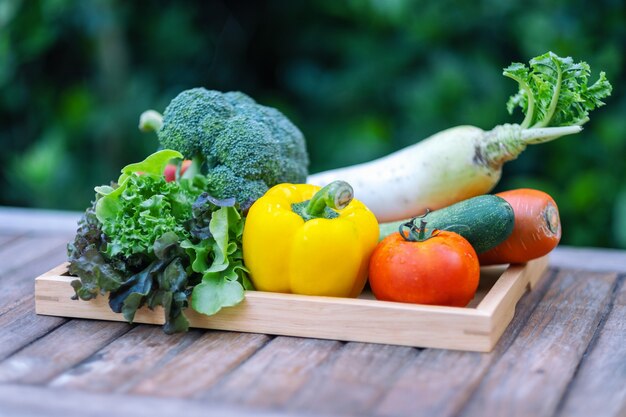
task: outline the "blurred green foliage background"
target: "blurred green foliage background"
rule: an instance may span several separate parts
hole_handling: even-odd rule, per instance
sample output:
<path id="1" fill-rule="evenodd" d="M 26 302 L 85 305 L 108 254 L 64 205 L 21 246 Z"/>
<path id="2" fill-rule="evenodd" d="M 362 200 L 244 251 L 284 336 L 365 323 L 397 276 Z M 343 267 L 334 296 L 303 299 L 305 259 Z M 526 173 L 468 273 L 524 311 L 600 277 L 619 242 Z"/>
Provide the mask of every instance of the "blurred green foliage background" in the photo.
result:
<path id="1" fill-rule="evenodd" d="M 518 86 L 501 75 L 501 69 L 513 61 L 526 61 L 549 50 L 590 63 L 594 79 L 602 68 L 615 88 L 605 107 L 593 113 L 582 134 L 527 149 L 518 160 L 508 163 L 496 191 L 518 187 L 535 187 L 551 193 L 559 205 L 564 229 L 562 244 L 626 248 L 626 96 L 622 87 L 625 81 L 626 12 L 623 0 L 572 1 L 424 1 L 396 0 L 242 1 L 0 0 L 0 204 L 65 209 L 84 209 L 93 197 L 93 186 L 115 179 L 123 165 L 141 159 L 156 149 L 156 137 L 138 132 L 138 116 L 147 108 L 162 110 L 179 91 L 200 85 L 211 89 L 244 91 L 262 103 L 280 108 L 301 128 L 307 138 L 312 172 L 373 159 L 415 142 L 438 131 L 459 124 L 471 124 L 486 129 L 505 122 L 521 122 L 521 114 L 507 115 L 505 102 Z"/>

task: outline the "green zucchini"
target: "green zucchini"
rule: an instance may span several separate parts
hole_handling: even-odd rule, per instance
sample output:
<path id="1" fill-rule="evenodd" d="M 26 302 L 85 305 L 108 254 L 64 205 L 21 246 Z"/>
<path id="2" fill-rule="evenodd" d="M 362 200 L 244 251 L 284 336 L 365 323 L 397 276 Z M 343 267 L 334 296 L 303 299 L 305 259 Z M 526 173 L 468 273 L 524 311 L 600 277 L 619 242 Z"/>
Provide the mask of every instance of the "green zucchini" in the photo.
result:
<path id="1" fill-rule="evenodd" d="M 456 232 L 468 240 L 478 254 L 493 248 L 505 241 L 512 232 L 514 224 L 514 212 L 509 203 L 501 197 L 494 195 L 482 195 L 465 200 L 435 211 L 429 212 L 423 216 L 396 222 L 380 223 L 380 239 L 398 231 L 401 226 L 412 220 L 418 229 L 422 220 L 426 223 L 426 228 L 430 230 L 438 229 Z"/>

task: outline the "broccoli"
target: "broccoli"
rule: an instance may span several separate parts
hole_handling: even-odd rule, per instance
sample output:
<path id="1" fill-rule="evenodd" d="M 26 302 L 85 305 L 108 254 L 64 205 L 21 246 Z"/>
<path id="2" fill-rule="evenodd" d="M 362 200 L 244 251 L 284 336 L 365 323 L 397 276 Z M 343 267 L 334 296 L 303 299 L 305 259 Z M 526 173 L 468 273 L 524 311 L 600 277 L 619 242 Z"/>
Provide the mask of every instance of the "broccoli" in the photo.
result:
<path id="1" fill-rule="evenodd" d="M 201 171 L 208 179 L 208 192 L 218 198 L 234 197 L 243 207 L 248 206 L 266 192 L 269 187 L 283 182 L 302 183 L 306 181 L 309 160 L 303 135 L 298 128 L 276 109 L 260 105 L 242 92 L 220 92 L 197 87 L 182 92 L 171 101 L 162 116 L 153 110 L 145 111 L 140 120 L 140 130 L 155 130 L 162 147 L 179 151 L 188 159 L 193 161 L 183 176 L 192 176 Z"/>

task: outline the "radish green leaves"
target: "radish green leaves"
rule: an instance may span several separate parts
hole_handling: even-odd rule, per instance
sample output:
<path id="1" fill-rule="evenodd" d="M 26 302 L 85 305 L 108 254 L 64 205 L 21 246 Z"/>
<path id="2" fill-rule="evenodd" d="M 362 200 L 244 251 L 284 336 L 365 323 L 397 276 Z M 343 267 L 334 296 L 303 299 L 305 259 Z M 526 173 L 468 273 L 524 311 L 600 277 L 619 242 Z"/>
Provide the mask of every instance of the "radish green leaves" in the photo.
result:
<path id="1" fill-rule="evenodd" d="M 575 63 L 571 57 L 562 58 L 551 52 L 549 52 L 531 60 L 528 67 L 521 63 L 514 63 L 503 70 L 503 74 L 519 83 L 520 89 L 515 95 L 511 96 L 507 104 L 508 111 L 512 114 L 515 108 L 521 107 L 526 116 L 521 124 L 522 128 L 554 127 L 585 124 L 589 119 L 588 115 L 590 111 L 605 104 L 602 100 L 611 94 L 612 86 L 606 78 L 605 73 L 601 72 L 598 79 L 592 84 L 588 86 L 588 79 L 590 75 L 590 66 L 584 62 Z"/>

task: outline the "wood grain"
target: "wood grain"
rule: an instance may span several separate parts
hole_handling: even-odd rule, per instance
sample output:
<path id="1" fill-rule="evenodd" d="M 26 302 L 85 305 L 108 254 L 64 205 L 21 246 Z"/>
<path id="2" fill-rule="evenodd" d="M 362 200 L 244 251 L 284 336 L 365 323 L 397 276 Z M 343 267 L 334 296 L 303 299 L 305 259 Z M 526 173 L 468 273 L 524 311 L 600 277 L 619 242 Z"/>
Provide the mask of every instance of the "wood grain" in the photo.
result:
<path id="1" fill-rule="evenodd" d="M 513 318 L 491 354 L 286 337 L 273 337 L 262 334 L 195 330 L 186 335 L 165 336 L 159 327 L 35 316 L 32 278 L 63 260 L 72 231 L 55 231 L 61 222 L 40 233 L 29 231 L 33 212 L 25 211 L 19 227 L 3 229 L 8 220 L 0 208 L 0 284 L 5 291 L 0 297 L 0 413 L 1 417 L 134 415 L 237 416 L 291 415 L 436 416 L 594 416 L 621 417 L 626 415 L 626 290 L 625 285 L 626 251 L 559 247 L 550 256 L 552 272 L 517 302 Z M 500 314 L 485 299 L 482 309 Z M 285 309 L 283 317 L 293 312 Z"/>
<path id="2" fill-rule="evenodd" d="M 189 309 L 185 312 L 192 327 L 283 335 L 317 337 L 326 339 L 364 341 L 477 350 L 489 350 L 493 343 L 490 336 L 490 319 L 485 314 L 470 308 L 427 306 L 369 300 L 328 297 L 319 297 L 251 291 L 246 293 L 246 299 L 239 305 L 223 309 L 215 316 L 206 316 Z M 124 317 L 111 311 L 105 298 L 99 297 L 88 302 L 72 300 L 73 290 L 69 284 L 73 278 L 66 276 L 43 276 L 36 279 L 36 301 L 38 314 L 71 317 L 122 321 Z M 138 311 L 135 317 L 136 323 L 163 324 L 163 312 L 159 307 L 152 311 L 144 308 Z M 432 332 L 433 328 L 445 328 L 447 332 Z"/>
<path id="3" fill-rule="evenodd" d="M 367 299 L 353 299 L 334 297 L 320 297 L 252 291 L 247 292 L 244 301 L 233 307 L 226 308 L 212 316 L 206 316 L 189 309 L 185 311 L 191 327 L 319 338 L 336 340 L 481 351 L 490 351 L 512 318 L 516 303 L 529 286 L 536 280 L 547 267 L 547 259 L 543 258 L 530 262 L 524 266 L 513 266 L 506 270 L 476 308 L 467 308 L 421 305 L 389 302 Z M 59 273 L 61 267 L 37 278 L 35 289 L 38 314 L 106 320 L 123 320 L 122 315 L 112 312 L 103 296 L 89 301 L 71 300 L 74 291 L 69 284 L 75 278 Z M 163 324 L 163 312 L 159 307 L 153 311 L 145 308 L 138 311 L 135 317 L 135 323 Z"/>
<path id="4" fill-rule="evenodd" d="M 66 237 L 51 236 L 40 238 L 24 235 L 12 241 L 10 245 L 0 248 L 0 286 L 2 293 L 0 300 L 0 353 L 0 360 L 4 359 L 23 347 L 66 322 L 66 319 L 58 317 L 38 317 L 35 313 L 34 286 L 34 278 L 65 258 Z"/>
<path id="5" fill-rule="evenodd" d="M 207 331 L 170 361 L 161 367 L 157 368 L 130 390 L 130 393 L 163 397 L 171 397 L 184 398 L 193 396 L 208 390 L 254 354 L 269 341 L 270 337 L 266 335 L 216 331 Z"/>
<path id="6" fill-rule="evenodd" d="M 597 332 L 595 340 L 586 354 L 581 364 L 557 414 L 560 417 L 580 417 L 593 416 L 614 417 L 626 416 L 626 319 L 626 277 L 622 276 L 620 281 L 616 288 L 614 301 L 608 305 L 608 313 Z"/>
<path id="7" fill-rule="evenodd" d="M 15 242 L 22 250 L 15 251 L 13 246 L 0 251 L 0 285 L 2 292 L 0 299 L 0 315 L 13 308 L 26 297 L 31 297 L 34 293 L 34 278 L 48 270 L 66 259 L 65 250 L 66 241 L 62 238 L 46 239 L 41 240 L 27 236 Z"/>
<path id="8" fill-rule="evenodd" d="M 21 237 L 21 234 L 7 233 L 3 231 L 0 228 L 0 251 L 4 245 L 5 247 Z"/>
<path id="9" fill-rule="evenodd" d="M 77 223 L 83 213 L 79 212 L 63 211 L 40 209 L 36 209 L 5 207 L 0 207 L 0 230 L 4 233 L 11 233 L 15 234 L 27 232 L 33 234 L 42 234 L 67 235 L 74 234 L 77 228 Z"/>
<path id="10" fill-rule="evenodd" d="M 617 276 L 613 274 L 593 274 L 577 271 L 563 271 L 557 275 L 545 296 L 533 311 L 524 327 L 504 354 L 491 366 L 467 404 L 462 410 L 460 416 L 549 416 L 553 415 L 599 323 L 607 304 L 610 300 Z"/>
<path id="11" fill-rule="evenodd" d="M 423 350 L 413 361 L 406 363 L 404 369 L 389 385 L 384 395 L 371 413 L 378 416 L 396 416 L 427 417 L 431 416 L 446 417 L 456 416 L 463 408 L 491 365 L 497 361 L 513 342 L 525 324 L 532 312 L 549 288 L 554 277 L 554 273 L 548 273 L 540 280 L 533 290 L 522 297 L 517 306 L 514 318 L 491 353 L 486 354 L 430 349 Z"/>
<path id="12" fill-rule="evenodd" d="M 283 408 L 291 399 L 318 371 L 323 364 L 338 350 L 344 345 L 340 342 L 324 340 L 296 338 L 290 337 L 276 337 L 241 365 L 235 369 L 219 383 L 207 391 L 198 394 L 194 397 L 203 401 L 236 404 L 257 408 Z"/>
<path id="13" fill-rule="evenodd" d="M 78 388 L 93 392 L 125 392 L 151 373 L 153 369 L 163 366 L 176 356 L 201 335 L 199 331 L 191 331 L 185 334 L 165 335 L 160 327 L 154 326 L 137 326 L 92 355 L 77 366 L 59 375 L 50 382 L 50 386 L 59 387 Z"/>
<path id="14" fill-rule="evenodd" d="M 16 383 L 39 384 L 47 382 L 57 375 L 83 361 L 109 343 L 130 330 L 131 326 L 125 323 L 107 322 L 99 322 L 84 320 L 73 320 L 53 330 L 18 352 L 0 363 L 0 383 L 12 382 Z"/>
<path id="15" fill-rule="evenodd" d="M 228 406 L 202 403 L 177 399 L 164 399 L 108 393 L 95 393 L 72 389 L 43 387 L 8 384 L 0 384 L 0 416 L 5 417 L 93 417 L 132 416 L 169 417 L 173 416 L 198 417 L 284 417 L 284 413 L 248 409 L 237 406 Z"/>
<path id="16" fill-rule="evenodd" d="M 361 343 L 348 343 L 341 349 L 333 353 L 331 357 L 297 393 L 288 403 L 287 408 L 294 411 L 317 413 L 336 413 L 341 415 L 362 416 L 367 415 L 378 403 L 390 384 L 396 380 L 397 376 L 418 354 L 418 349 L 398 346 L 365 344 Z"/>
<path id="17" fill-rule="evenodd" d="M 601 248 L 559 246 L 550 253 L 550 265 L 554 268 L 574 269 L 578 270 L 598 272 L 611 272 L 626 273 L 626 251 L 617 249 Z"/>
<path id="18" fill-rule="evenodd" d="M 0 361 L 11 355 L 33 341 L 45 335 L 68 321 L 67 319 L 59 317 L 44 317 L 36 315 L 34 309 L 34 297 L 32 294 L 22 299 L 12 308 L 0 316 Z"/>
<path id="19" fill-rule="evenodd" d="M 38 259 L 41 259 L 52 253 L 65 252 L 64 249 L 69 239 L 65 236 L 54 236 L 34 237 L 26 236 L 16 240 L 9 245 L 7 245 L 0 249 L 0 256 L 2 260 L 0 264 L 0 283 L 11 277 L 11 272 L 18 270 L 22 267 Z"/>
<path id="20" fill-rule="evenodd" d="M 486 314 L 490 319 L 491 329 L 490 333 L 491 345 L 495 345 L 513 318 L 517 304 L 521 297 L 529 290 L 535 288 L 547 269 L 548 261 L 547 256 L 522 265 L 510 265 L 496 282 L 491 290 L 484 298 L 477 307 L 478 310 Z"/>

